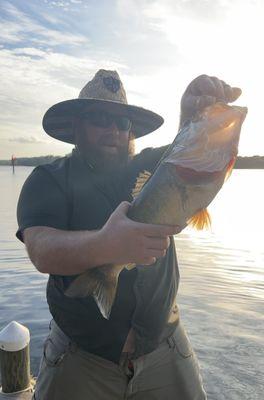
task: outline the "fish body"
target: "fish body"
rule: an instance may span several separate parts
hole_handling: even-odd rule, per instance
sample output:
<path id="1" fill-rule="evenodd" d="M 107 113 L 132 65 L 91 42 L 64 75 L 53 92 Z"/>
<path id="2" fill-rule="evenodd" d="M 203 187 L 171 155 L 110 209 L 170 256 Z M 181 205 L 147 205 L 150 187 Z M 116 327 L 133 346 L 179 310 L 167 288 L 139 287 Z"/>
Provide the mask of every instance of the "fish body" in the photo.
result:
<path id="1" fill-rule="evenodd" d="M 212 201 L 221 188 L 225 180 L 230 173 L 236 160 L 241 127 L 247 113 L 247 108 L 227 105 L 223 103 L 218 103 L 208 107 L 182 128 L 159 162 L 153 174 L 147 171 L 140 174 L 133 192 L 134 199 L 127 215 L 131 219 L 138 222 L 167 225 L 177 225 L 183 228 L 187 225 L 191 225 L 198 229 L 202 229 L 210 224 L 210 218 L 206 208 Z M 66 291 L 66 295 L 73 297 L 83 297 L 89 295 L 93 295 L 103 316 L 108 319 L 115 297 L 119 273 L 126 267 L 130 269 L 135 265 L 114 265 L 110 264 L 93 268 L 77 277 Z"/>

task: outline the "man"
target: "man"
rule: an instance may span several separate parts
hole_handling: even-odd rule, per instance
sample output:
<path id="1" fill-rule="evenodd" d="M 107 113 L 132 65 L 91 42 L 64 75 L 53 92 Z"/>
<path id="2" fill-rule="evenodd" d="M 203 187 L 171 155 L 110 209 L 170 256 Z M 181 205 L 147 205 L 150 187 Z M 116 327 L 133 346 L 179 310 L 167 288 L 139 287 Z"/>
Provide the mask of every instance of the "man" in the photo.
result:
<path id="1" fill-rule="evenodd" d="M 126 218 L 133 187 L 139 173 L 145 170 L 152 172 L 167 146 L 156 149 L 146 149 L 135 157 L 133 148 L 134 140 L 155 130 L 164 122 L 159 115 L 139 107 L 128 105 L 124 89 L 117 72 L 99 70 L 94 77 L 80 92 L 79 98 L 58 103 L 47 111 L 43 120 L 43 127 L 50 136 L 63 141 L 76 144 L 73 154 L 48 165 L 36 168 L 24 184 L 18 204 L 18 238 L 24 241 L 30 258 L 39 271 L 50 274 L 47 289 L 47 299 L 53 319 L 50 326 L 50 334 L 45 342 L 42 362 L 34 396 L 36 400 L 127 399 L 163 399 L 196 400 L 206 399 L 196 358 L 180 320 L 176 299 L 179 277 L 174 242 L 171 237 L 180 231 L 178 227 L 137 223 Z M 116 298 L 108 321 L 102 316 L 92 296 L 81 298 L 70 298 L 65 295 L 65 291 L 78 274 L 96 266 L 111 263 L 136 263 L 137 267 L 129 271 L 125 269 L 120 274 Z M 187 122 L 199 110 L 217 101 L 232 102 L 242 93 L 239 88 L 233 88 L 216 78 L 203 75 L 194 80 L 187 88 L 181 102 L 181 125 Z"/>

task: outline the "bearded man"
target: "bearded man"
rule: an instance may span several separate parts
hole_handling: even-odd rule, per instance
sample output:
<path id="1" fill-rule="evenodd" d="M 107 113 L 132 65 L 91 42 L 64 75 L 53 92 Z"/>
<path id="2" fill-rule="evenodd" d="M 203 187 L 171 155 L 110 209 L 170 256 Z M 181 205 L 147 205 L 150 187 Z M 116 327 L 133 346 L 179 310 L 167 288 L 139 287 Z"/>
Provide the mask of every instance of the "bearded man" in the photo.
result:
<path id="1" fill-rule="evenodd" d="M 47 301 L 53 318 L 50 324 L 50 332 L 44 344 L 44 350 L 34 396 L 36 400 L 101 400 L 136 399 L 200 400 L 206 399 L 197 359 L 181 322 L 177 302 L 179 275 L 174 242 L 172 236 L 180 231 L 179 227 L 137 223 L 127 218 L 126 213 L 132 200 L 132 191 L 138 174 L 145 170 L 152 172 L 167 147 L 145 149 L 138 155 L 134 155 L 134 140 L 158 129 L 163 123 L 162 117 L 153 112 L 127 103 L 125 91 L 119 76 L 115 71 L 99 70 L 81 91 L 78 99 L 68 100 L 54 105 L 44 114 L 43 129 L 53 138 L 76 145 L 71 155 L 35 169 L 27 179 L 22 189 L 18 205 L 18 230 L 17 237 L 25 243 L 31 261 L 41 273 L 49 274 L 47 289 Z M 65 291 L 77 276 L 91 268 L 110 263 L 117 264 L 136 263 L 135 269 L 122 271 L 119 277 L 117 293 L 109 319 L 103 317 L 93 297 L 76 298 L 66 297 Z M 218 78 L 201 75 L 189 84 L 182 98 L 180 126 L 184 124 L 205 107 L 218 101 L 231 102 L 237 99 L 241 92 L 239 88 L 232 88 Z"/>

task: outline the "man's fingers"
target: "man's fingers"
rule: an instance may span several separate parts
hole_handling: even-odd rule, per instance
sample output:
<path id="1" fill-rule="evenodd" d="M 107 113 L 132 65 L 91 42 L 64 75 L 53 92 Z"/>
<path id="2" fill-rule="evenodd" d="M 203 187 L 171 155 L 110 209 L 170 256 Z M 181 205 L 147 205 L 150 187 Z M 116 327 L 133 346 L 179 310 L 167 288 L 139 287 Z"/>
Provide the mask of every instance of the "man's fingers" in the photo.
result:
<path id="1" fill-rule="evenodd" d="M 207 106 L 215 104 L 217 100 L 216 97 L 207 95 L 202 95 L 204 96 L 197 96 L 196 99 L 196 110 L 199 111 L 203 110 Z"/>
<path id="2" fill-rule="evenodd" d="M 149 257 L 160 258 L 164 257 L 166 254 L 166 250 L 159 250 L 153 249 L 149 249 L 148 251 L 148 255 Z"/>
<path id="3" fill-rule="evenodd" d="M 166 238 L 167 236 L 171 236 L 178 233 L 178 232 L 182 229 L 178 226 L 156 225 L 152 224 L 142 224 L 142 233 L 146 236 L 151 237 L 155 237 Z"/>
<path id="4" fill-rule="evenodd" d="M 208 75 L 200 75 L 192 81 L 188 87 L 187 86 L 186 92 L 191 94 L 194 96 L 208 95 L 209 96 L 215 96 L 215 86 L 213 82 Z"/>
<path id="5" fill-rule="evenodd" d="M 197 77 L 188 85 L 181 99 L 181 106 L 180 129 L 187 122 L 193 118 L 199 112 L 203 111 L 205 108 L 214 104 L 217 102 L 222 102 L 226 103 L 233 102 L 239 97 L 242 92 L 240 88 L 232 87 L 216 77 L 210 76 L 204 74 Z"/>
<path id="6" fill-rule="evenodd" d="M 146 240 L 146 244 L 147 248 L 151 249 L 162 250 L 166 249 L 168 248 L 170 244 L 170 240 L 169 237 L 165 238 L 147 237 Z"/>
<path id="7" fill-rule="evenodd" d="M 242 93 L 241 89 L 236 87 L 232 87 L 222 80 L 218 79 L 217 77 L 205 75 L 200 75 L 191 82 L 185 91 L 185 95 L 191 95 L 196 97 L 203 96 L 208 96 L 215 97 L 219 101 L 232 102 L 236 100 Z"/>
<path id="8" fill-rule="evenodd" d="M 142 265 L 151 265 L 155 263 L 156 262 L 156 258 L 154 257 L 149 257 L 145 258 L 144 262 L 142 262 Z"/>
<path id="9" fill-rule="evenodd" d="M 232 102 L 236 100 L 241 95 L 242 91 L 240 88 L 236 87 L 232 87 L 224 82 L 225 81 L 221 81 L 222 84 L 224 89 L 225 94 L 226 102 Z"/>
<path id="10" fill-rule="evenodd" d="M 208 95 L 196 96 L 189 94 L 182 98 L 182 103 L 181 105 L 184 110 L 186 115 L 191 114 L 189 115 L 193 115 L 195 112 L 203 110 L 207 106 L 215 104 L 216 100 L 216 98 Z"/>
<path id="11" fill-rule="evenodd" d="M 232 96 L 231 96 L 229 101 L 232 102 L 233 102 L 242 94 L 242 90 L 240 88 L 234 87 L 232 89 Z"/>
<path id="12" fill-rule="evenodd" d="M 222 85 L 224 89 L 225 100 L 226 102 L 230 102 L 233 97 L 233 92 L 231 86 L 227 84 L 223 81 L 221 81 Z"/>
<path id="13" fill-rule="evenodd" d="M 215 87 L 215 97 L 216 97 L 218 101 L 226 101 L 225 93 L 223 83 L 216 77 L 211 77 L 211 79 Z"/>

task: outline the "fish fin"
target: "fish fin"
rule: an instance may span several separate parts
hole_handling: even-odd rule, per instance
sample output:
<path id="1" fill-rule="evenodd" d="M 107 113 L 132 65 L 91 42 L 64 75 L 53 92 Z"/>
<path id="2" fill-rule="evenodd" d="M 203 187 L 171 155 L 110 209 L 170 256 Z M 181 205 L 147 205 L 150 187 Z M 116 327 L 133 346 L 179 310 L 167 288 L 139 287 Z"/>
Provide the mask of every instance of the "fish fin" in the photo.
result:
<path id="1" fill-rule="evenodd" d="M 85 297 L 90 295 L 93 294 L 94 289 L 96 281 L 93 277 L 93 271 L 88 271 L 84 273 L 83 273 L 76 278 L 75 279 L 66 290 L 64 294 L 69 297 Z"/>
<path id="2" fill-rule="evenodd" d="M 118 277 L 116 275 L 113 280 L 109 280 L 106 282 L 108 283 L 99 281 L 93 293 L 94 298 L 100 311 L 104 318 L 109 319 L 112 307 L 115 299 L 117 288 Z"/>
<path id="3" fill-rule="evenodd" d="M 130 270 L 134 268 L 135 266 L 135 264 L 134 263 L 130 263 L 128 264 L 127 264 L 125 268 L 128 270 Z"/>
<path id="4" fill-rule="evenodd" d="M 152 175 L 149 171 L 145 170 L 142 173 L 141 171 L 136 180 L 136 181 L 135 185 L 132 191 L 132 195 L 134 199 L 140 192 L 147 181 L 151 176 Z"/>
<path id="5" fill-rule="evenodd" d="M 233 157 L 230 161 L 227 167 L 225 178 L 225 181 L 228 180 L 231 175 L 234 166 L 236 161 L 236 157 Z"/>
<path id="6" fill-rule="evenodd" d="M 109 319 L 111 311 L 115 298 L 117 288 L 118 278 L 120 272 L 123 267 L 113 273 L 112 274 L 110 270 L 108 274 L 106 269 L 103 272 L 101 267 L 97 268 L 94 268 L 80 275 L 70 284 L 69 288 L 64 292 L 66 296 L 71 297 L 85 297 L 91 295 L 93 296 L 95 300 L 100 311 L 104 318 Z M 109 266 L 105 267 L 108 268 L 112 268 Z"/>
<path id="7" fill-rule="evenodd" d="M 196 214 L 187 221 L 188 225 L 190 225 L 194 228 L 198 230 L 201 230 L 205 228 L 208 229 L 211 227 L 211 218 L 209 213 L 207 209 L 201 209 L 201 210 L 196 213 Z"/>

